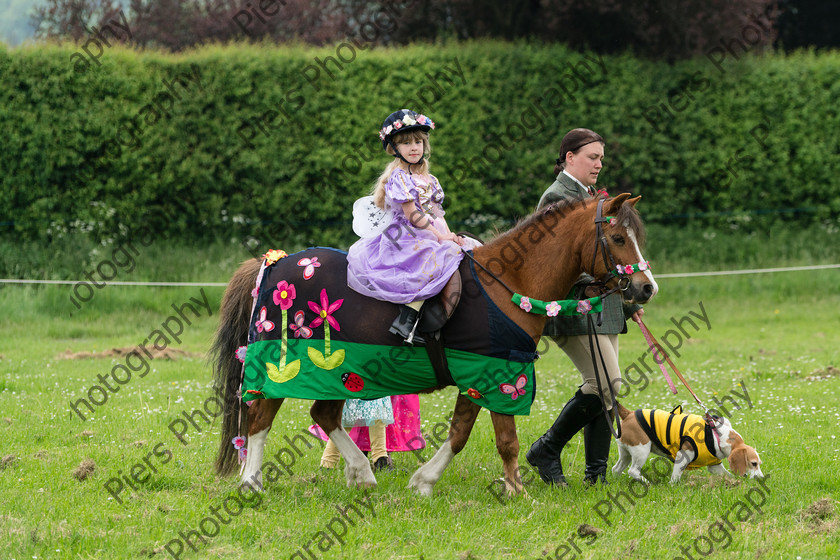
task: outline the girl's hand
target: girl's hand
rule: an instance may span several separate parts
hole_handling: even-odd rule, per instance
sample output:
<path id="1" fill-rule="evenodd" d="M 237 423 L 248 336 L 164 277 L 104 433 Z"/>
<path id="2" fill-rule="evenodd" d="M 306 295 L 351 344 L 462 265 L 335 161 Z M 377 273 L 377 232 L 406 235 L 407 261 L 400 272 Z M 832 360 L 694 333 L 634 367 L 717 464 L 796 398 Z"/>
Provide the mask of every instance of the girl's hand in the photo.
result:
<path id="1" fill-rule="evenodd" d="M 644 309 L 639 309 L 631 316 L 632 320 L 638 323 L 641 321 L 641 318 L 644 313 Z"/>
<path id="2" fill-rule="evenodd" d="M 464 239 L 451 232 L 447 232 L 440 235 L 439 237 L 439 241 L 452 241 L 461 246 L 463 245 Z"/>

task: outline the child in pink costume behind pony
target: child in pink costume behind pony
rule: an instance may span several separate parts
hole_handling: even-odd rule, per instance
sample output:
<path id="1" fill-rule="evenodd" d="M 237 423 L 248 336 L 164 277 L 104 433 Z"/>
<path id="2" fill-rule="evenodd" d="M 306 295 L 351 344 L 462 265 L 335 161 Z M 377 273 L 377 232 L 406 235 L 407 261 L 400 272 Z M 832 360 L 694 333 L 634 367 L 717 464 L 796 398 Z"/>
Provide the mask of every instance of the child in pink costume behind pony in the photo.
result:
<path id="1" fill-rule="evenodd" d="M 421 426 L 418 394 L 389 396 L 378 400 L 389 400 L 394 422 L 386 425 L 382 420 L 371 422 L 373 415 L 366 416 L 363 423 L 354 422 L 354 426 L 348 430 L 349 436 L 362 451 L 370 451 L 374 471 L 393 470 L 393 463 L 390 456 L 391 452 L 414 451 L 425 448 L 426 443 L 421 430 Z M 335 468 L 340 458 L 334 444 L 331 452 L 329 442 L 320 462 L 323 468 Z M 327 442 L 329 437 L 316 425 L 311 425 L 308 431 Z M 342 421 L 346 425 L 344 415 Z M 347 401 L 346 406 L 352 401 Z M 368 401 L 374 403 L 378 401 Z"/>

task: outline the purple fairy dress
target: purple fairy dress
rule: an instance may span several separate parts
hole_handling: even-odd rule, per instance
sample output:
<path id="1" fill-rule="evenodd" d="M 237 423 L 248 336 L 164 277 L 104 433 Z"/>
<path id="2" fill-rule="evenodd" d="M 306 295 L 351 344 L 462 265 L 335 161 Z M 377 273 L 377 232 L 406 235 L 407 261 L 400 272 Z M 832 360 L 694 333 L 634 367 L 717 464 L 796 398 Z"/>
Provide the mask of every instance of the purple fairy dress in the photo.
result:
<path id="1" fill-rule="evenodd" d="M 350 247 L 348 254 L 348 285 L 357 292 L 376 299 L 401 304 L 427 299 L 441 291 L 462 260 L 463 254 L 458 244 L 452 241 L 439 241 L 431 231 L 410 224 L 401 207 L 404 202 L 413 201 L 417 210 L 425 214 L 438 230 L 436 219 L 444 214 L 441 205 L 444 194 L 437 179 L 429 174 L 431 182 L 426 184 L 401 169 L 396 169 L 385 184 L 385 215 L 388 225 L 378 233 L 362 238 Z"/>

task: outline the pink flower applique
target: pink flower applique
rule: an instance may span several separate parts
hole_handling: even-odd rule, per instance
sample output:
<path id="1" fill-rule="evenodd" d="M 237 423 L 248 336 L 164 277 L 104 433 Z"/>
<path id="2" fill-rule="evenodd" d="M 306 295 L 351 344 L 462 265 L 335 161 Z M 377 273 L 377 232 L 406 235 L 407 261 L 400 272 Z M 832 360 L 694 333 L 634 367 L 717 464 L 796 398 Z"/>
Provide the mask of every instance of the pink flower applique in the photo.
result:
<path id="1" fill-rule="evenodd" d="M 643 271 L 647 270 L 651 267 L 650 266 L 648 261 L 643 261 L 639 263 L 638 267 L 639 271 Z"/>
<path id="2" fill-rule="evenodd" d="M 398 129 L 402 127 L 402 122 L 398 120 L 399 121 L 395 121 L 393 124 L 394 129 Z"/>
<path id="3" fill-rule="evenodd" d="M 247 449 L 245 448 L 240 448 L 239 451 L 239 461 L 241 462 L 245 462 L 247 457 Z"/>
<path id="4" fill-rule="evenodd" d="M 529 298 L 527 297 L 521 297 L 521 300 L 519 306 L 522 309 L 526 312 L 530 312 L 532 309 L 532 305 Z"/>
<path id="5" fill-rule="evenodd" d="M 314 257 L 310 258 L 304 258 L 299 260 L 297 264 L 304 267 L 303 278 L 307 280 L 311 278 L 314 274 L 314 269 L 320 267 L 322 263 L 318 262 L 318 257 Z"/>
<path id="6" fill-rule="evenodd" d="M 561 305 L 556 302 L 557 301 L 552 301 L 546 305 L 546 312 L 547 316 L 552 317 L 556 317 L 561 310 Z"/>
<path id="7" fill-rule="evenodd" d="M 627 275 L 633 274 L 633 266 L 631 265 L 626 265 L 624 268 L 625 274 L 629 274 Z"/>
<path id="8" fill-rule="evenodd" d="M 588 313 L 592 310 L 592 305 L 590 301 L 585 299 L 586 300 L 580 300 L 577 305 L 577 312 L 584 315 Z"/>
<path id="9" fill-rule="evenodd" d="M 273 298 L 274 304 L 280 306 L 281 310 L 287 310 L 291 307 L 296 296 L 296 291 L 293 284 L 289 284 L 284 280 L 277 284 L 277 288 L 273 294 Z"/>
<path id="10" fill-rule="evenodd" d="M 232 439 L 232 442 L 236 450 L 237 449 L 241 449 L 245 446 L 246 442 L 246 438 L 244 436 L 238 435 Z"/>
<path id="11" fill-rule="evenodd" d="M 295 313 L 294 319 L 294 323 L 290 324 L 289 328 L 293 331 L 296 338 L 301 338 L 309 339 L 313 334 L 312 329 L 304 325 L 304 312 L 301 310 Z"/>
<path id="12" fill-rule="evenodd" d="M 235 355 L 238 361 L 242 363 L 244 363 L 247 353 L 247 346 L 241 346 L 237 348 Z"/>
<path id="13" fill-rule="evenodd" d="M 274 329 L 275 324 L 271 321 L 267 320 L 267 310 L 265 306 L 263 306 L 260 311 L 259 317 L 255 325 L 258 332 L 269 332 Z"/>
<path id="14" fill-rule="evenodd" d="M 314 328 L 319 326 L 326 320 L 331 327 L 340 332 L 340 326 L 338 321 L 331 315 L 342 306 L 344 299 L 337 300 L 330 304 L 325 288 L 320 291 L 320 306 L 314 302 L 308 301 L 309 308 L 318 315 L 312 322 L 309 327 Z"/>

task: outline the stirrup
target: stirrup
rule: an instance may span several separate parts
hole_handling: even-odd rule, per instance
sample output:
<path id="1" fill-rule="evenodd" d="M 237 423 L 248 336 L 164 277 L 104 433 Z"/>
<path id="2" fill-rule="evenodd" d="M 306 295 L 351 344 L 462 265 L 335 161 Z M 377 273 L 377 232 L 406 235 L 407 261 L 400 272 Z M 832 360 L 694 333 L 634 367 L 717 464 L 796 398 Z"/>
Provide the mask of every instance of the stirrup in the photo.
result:
<path id="1" fill-rule="evenodd" d="M 412 345 L 417 344 L 423 344 L 426 342 L 419 336 L 415 335 L 420 319 L 420 312 L 403 304 L 399 315 L 394 321 L 389 329 L 392 334 L 403 337 L 405 343 Z M 410 323 L 411 327 L 409 331 L 408 327 Z"/>

